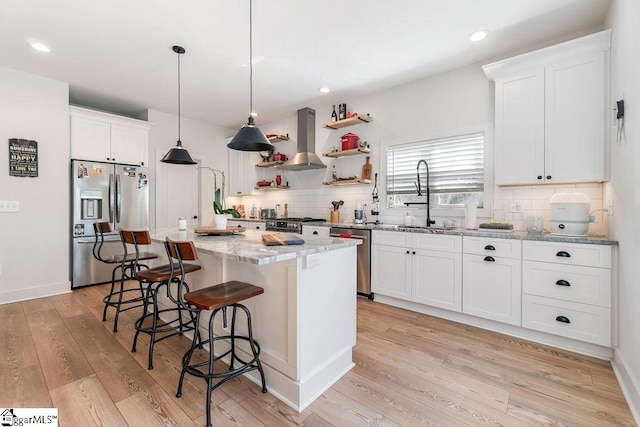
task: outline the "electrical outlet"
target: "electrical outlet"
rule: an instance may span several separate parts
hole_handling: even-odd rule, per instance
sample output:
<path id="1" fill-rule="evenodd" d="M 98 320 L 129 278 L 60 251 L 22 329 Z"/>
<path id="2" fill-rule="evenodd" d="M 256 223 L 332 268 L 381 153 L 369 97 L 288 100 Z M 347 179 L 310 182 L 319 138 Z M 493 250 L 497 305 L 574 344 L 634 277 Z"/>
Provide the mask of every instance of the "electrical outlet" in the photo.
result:
<path id="1" fill-rule="evenodd" d="M 521 202 L 517 201 L 512 201 L 510 202 L 509 211 L 512 213 L 521 213 L 522 211 L 522 207 Z"/>

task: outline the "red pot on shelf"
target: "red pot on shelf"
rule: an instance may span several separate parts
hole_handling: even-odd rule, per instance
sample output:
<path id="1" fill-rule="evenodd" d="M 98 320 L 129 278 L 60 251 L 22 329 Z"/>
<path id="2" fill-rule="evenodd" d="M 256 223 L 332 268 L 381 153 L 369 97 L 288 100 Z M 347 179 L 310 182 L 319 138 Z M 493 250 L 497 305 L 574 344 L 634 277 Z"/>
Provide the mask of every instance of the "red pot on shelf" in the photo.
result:
<path id="1" fill-rule="evenodd" d="M 342 136 L 341 140 L 342 146 L 342 150 L 348 150 L 357 148 L 358 146 L 359 137 L 356 135 L 352 133 L 347 133 Z"/>

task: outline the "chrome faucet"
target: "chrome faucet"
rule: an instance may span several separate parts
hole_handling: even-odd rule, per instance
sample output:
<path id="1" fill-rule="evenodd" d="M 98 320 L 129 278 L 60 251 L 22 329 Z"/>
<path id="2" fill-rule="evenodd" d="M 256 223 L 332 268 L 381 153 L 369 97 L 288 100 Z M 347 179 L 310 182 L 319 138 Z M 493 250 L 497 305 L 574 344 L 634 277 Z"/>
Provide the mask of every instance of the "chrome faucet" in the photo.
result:
<path id="1" fill-rule="evenodd" d="M 423 159 L 418 161 L 416 168 L 417 179 L 417 183 L 414 183 L 417 189 L 417 196 L 423 196 L 422 192 L 419 172 L 421 164 L 424 164 L 427 170 L 426 193 L 426 203 L 427 211 L 426 226 L 429 227 L 436 223 L 430 219 L 430 198 L 429 175 L 429 168 L 427 162 Z"/>

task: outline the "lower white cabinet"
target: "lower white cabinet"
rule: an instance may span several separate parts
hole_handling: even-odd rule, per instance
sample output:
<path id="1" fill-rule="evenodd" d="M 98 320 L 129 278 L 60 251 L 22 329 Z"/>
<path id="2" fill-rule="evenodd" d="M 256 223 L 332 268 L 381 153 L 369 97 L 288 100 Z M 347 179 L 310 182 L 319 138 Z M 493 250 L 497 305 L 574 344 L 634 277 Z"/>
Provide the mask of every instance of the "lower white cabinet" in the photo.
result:
<path id="1" fill-rule="evenodd" d="M 242 220 L 228 220 L 226 224 L 230 227 L 240 227 L 245 228 L 248 230 L 265 230 L 265 222 L 246 221 Z"/>
<path id="2" fill-rule="evenodd" d="M 522 290 L 521 271 L 521 242 L 516 240 L 475 237 L 464 237 L 463 242 L 464 249 L 463 262 L 463 313 L 519 326 L 521 325 L 521 294 Z"/>
<path id="3" fill-rule="evenodd" d="M 611 327 L 612 323 L 611 302 L 612 287 L 611 278 L 611 266 L 612 262 L 610 246 L 551 242 L 525 241 L 523 245 L 523 289 L 522 326 L 532 329 L 605 346 L 611 346 Z"/>
<path id="4" fill-rule="evenodd" d="M 374 231 L 372 249 L 372 292 L 383 295 L 459 312 L 461 311 L 462 265 L 462 238 L 458 236 L 379 231 Z"/>
<path id="5" fill-rule="evenodd" d="M 329 237 L 330 233 L 330 228 L 322 226 L 312 226 L 303 224 L 302 227 L 302 238 L 323 237 Z"/>

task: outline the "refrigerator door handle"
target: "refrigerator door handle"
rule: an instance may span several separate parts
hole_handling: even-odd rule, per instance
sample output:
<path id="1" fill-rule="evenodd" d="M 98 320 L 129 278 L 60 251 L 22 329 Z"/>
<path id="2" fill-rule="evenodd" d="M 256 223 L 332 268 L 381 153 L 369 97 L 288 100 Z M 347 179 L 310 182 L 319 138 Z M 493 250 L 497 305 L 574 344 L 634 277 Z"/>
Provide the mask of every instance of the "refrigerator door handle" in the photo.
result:
<path id="1" fill-rule="evenodd" d="M 108 195 L 109 201 L 108 199 L 109 207 L 108 205 L 109 211 L 109 222 L 113 224 L 114 208 L 115 203 L 114 196 L 114 174 L 109 174 L 109 186 L 108 191 L 109 197 Z"/>
<path id="2" fill-rule="evenodd" d="M 120 223 L 121 207 L 121 190 L 120 175 L 116 173 L 116 223 Z"/>

